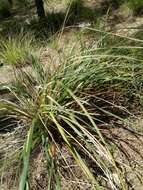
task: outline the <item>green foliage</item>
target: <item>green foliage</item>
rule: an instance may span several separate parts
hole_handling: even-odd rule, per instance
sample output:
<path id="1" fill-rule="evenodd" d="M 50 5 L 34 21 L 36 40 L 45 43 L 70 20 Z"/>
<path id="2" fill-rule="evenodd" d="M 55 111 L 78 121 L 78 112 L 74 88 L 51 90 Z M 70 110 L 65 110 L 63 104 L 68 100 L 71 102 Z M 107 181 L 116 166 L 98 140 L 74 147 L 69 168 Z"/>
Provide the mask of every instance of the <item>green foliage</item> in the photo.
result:
<path id="1" fill-rule="evenodd" d="M 121 14 L 121 16 L 123 12 L 123 15 L 127 15 L 127 16 L 129 15 L 130 16 L 142 14 L 143 8 L 143 0 L 125 0 L 127 1 L 123 1 L 120 7 Z"/>
<path id="2" fill-rule="evenodd" d="M 13 139 L 17 136 L 12 132 L 9 133 L 9 137 L 4 137 L 5 141 L 12 139 L 11 142 L 15 150 L 3 143 L 0 146 L 0 150 L 4 155 L 0 158 L 0 167 L 5 160 L 5 169 L 9 168 L 15 162 L 20 164 L 15 164 L 17 168 L 22 164 L 22 170 L 19 185 L 19 190 L 24 190 L 30 188 L 28 179 L 30 159 L 33 152 L 36 148 L 40 146 L 44 154 L 48 176 L 48 190 L 57 190 L 61 189 L 61 185 L 60 158 L 69 168 L 67 159 L 63 154 L 61 149 L 64 147 L 97 190 L 103 189 L 99 176 L 108 183 L 110 189 L 121 189 L 126 190 L 125 177 L 121 162 L 114 158 L 113 154 L 116 148 L 129 159 L 122 145 L 122 139 L 117 135 L 111 133 L 112 128 L 123 128 L 127 131 L 132 131 L 132 137 L 138 137 L 133 129 L 128 130 L 125 125 L 125 119 L 131 114 L 127 109 L 134 105 L 138 106 L 143 104 L 143 58 L 142 54 L 143 44 L 142 40 L 131 38 L 124 38 L 121 36 L 88 28 L 89 31 L 98 35 L 101 38 L 88 47 L 84 47 L 85 42 L 79 47 L 74 47 L 68 51 L 68 56 L 63 53 L 61 61 L 58 65 L 54 65 L 54 70 L 52 64 L 44 65 L 39 62 L 33 55 L 33 37 L 27 35 L 11 36 L 5 39 L 1 37 L 0 44 L 0 58 L 3 63 L 14 66 L 15 80 L 7 88 L 12 97 L 10 101 L 4 100 L 0 100 L 0 114 L 4 117 L 12 118 L 11 127 L 20 126 L 20 135 L 15 143 Z M 80 13 L 83 6 L 83 1 L 73 1 L 70 12 L 76 16 Z M 49 17 L 49 21 L 58 27 L 64 19 L 63 15 L 57 19 L 57 15 L 53 13 Z M 30 27 L 41 35 L 41 30 L 46 22 L 41 23 L 33 21 Z M 30 64 L 30 69 L 26 70 L 20 67 L 26 64 Z M 133 145 L 127 140 L 126 146 L 132 148 L 136 152 Z M 135 2 L 133 8 L 138 9 L 140 4 Z M 132 163 L 128 168 L 132 168 Z M 47 28 L 44 29 L 47 34 Z M 2 173 L 1 166 L 0 173 Z"/>
<path id="3" fill-rule="evenodd" d="M 1 48 L 0 56 L 1 62 L 5 64 L 11 65 L 16 67 L 18 66 L 22 66 L 26 64 L 29 64 L 30 62 L 31 57 L 33 53 L 32 43 L 33 39 L 32 36 L 28 35 L 19 34 L 19 36 L 11 37 L 7 38 L 9 39 L 1 38 L 0 41 L 0 50 Z"/>
<path id="4" fill-rule="evenodd" d="M 137 13 L 141 8 L 142 10 L 143 0 L 119 0 L 121 1 L 115 0 L 109 0 L 109 3 L 114 6 L 117 7 L 118 7 L 123 4 L 125 3 L 126 4 L 132 9 L 134 13 Z"/>
<path id="5" fill-rule="evenodd" d="M 60 156 L 66 164 L 66 159 L 62 154 L 61 147 L 65 147 L 81 169 L 94 185 L 96 189 L 102 189 L 100 182 L 98 180 L 98 172 L 94 175 L 92 167 L 96 166 L 109 183 L 112 189 L 118 188 L 127 189 L 123 179 L 122 181 L 123 174 L 120 169 L 122 165 L 118 161 L 114 159 L 109 149 L 111 146 L 120 147 L 122 151 L 120 140 L 116 145 L 118 138 L 109 133 L 112 127 L 110 121 L 115 123 L 124 122 L 123 116 L 130 113 L 122 107 L 127 99 L 131 100 L 127 93 L 133 94 L 134 99 L 138 100 L 137 95 L 142 94 L 142 86 L 140 85 L 142 81 L 143 69 L 141 61 L 129 55 L 124 55 L 123 47 L 114 47 L 117 51 L 113 51 L 113 47 L 107 47 L 108 43 L 103 43 L 100 39 L 99 47 L 94 47 L 86 48 L 82 46 L 78 54 L 74 48 L 69 53 L 69 55 L 63 58 L 64 62 L 60 63 L 54 70 L 50 68 L 52 65 L 47 68 L 34 59 L 31 60 L 31 69 L 27 71 L 21 70 L 21 71 L 9 90 L 13 94 L 15 102 L 11 101 L 0 100 L 0 108 L 6 115 L 16 119 L 17 123 L 21 123 L 23 130 L 25 131 L 24 136 L 25 142 L 23 146 L 23 151 L 22 155 L 23 161 L 23 170 L 20 182 L 20 190 L 25 189 L 26 184 L 28 187 L 28 171 L 30 155 L 35 148 L 40 144 L 44 152 L 45 158 L 47 162 L 48 178 L 49 189 L 55 189 L 60 188 L 60 175 L 58 162 Z M 88 165 L 89 159 L 93 166 Z M 115 101 L 120 98 L 123 101 Z M 104 124 L 106 127 L 106 133 L 104 130 Z M 130 50 L 130 46 L 125 48 Z M 115 162 L 118 162 L 118 168 Z M 106 35 L 113 36 L 106 33 Z M 136 41 L 136 39 L 132 40 L 130 41 Z"/>
<path id="6" fill-rule="evenodd" d="M 143 0 L 129 0 L 129 2 L 127 1 L 129 7 L 133 12 L 135 15 L 139 13 L 140 13 L 141 10 L 143 10 Z"/>

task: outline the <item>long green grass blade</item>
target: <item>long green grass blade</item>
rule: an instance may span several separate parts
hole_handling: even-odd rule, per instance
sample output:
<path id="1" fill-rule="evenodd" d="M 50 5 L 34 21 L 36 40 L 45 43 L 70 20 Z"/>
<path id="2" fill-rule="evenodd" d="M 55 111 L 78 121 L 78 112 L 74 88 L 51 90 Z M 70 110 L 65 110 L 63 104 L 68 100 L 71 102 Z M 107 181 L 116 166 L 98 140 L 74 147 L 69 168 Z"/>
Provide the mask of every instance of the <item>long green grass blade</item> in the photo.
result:
<path id="1" fill-rule="evenodd" d="M 25 190 L 27 182 L 28 170 L 29 166 L 29 162 L 30 154 L 32 146 L 32 140 L 34 128 L 37 120 L 35 117 L 32 122 L 31 126 L 28 133 L 26 142 L 24 146 L 23 155 L 23 168 L 20 180 L 19 189 L 20 190 Z"/>

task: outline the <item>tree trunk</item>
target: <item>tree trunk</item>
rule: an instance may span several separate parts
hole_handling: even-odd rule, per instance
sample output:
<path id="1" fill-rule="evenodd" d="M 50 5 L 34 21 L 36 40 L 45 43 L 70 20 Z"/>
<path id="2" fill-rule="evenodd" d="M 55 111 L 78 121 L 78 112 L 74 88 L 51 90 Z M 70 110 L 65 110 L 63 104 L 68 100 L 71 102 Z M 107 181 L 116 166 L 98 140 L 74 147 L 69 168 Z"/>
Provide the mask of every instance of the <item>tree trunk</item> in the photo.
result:
<path id="1" fill-rule="evenodd" d="M 13 1 L 12 0 L 8 0 L 9 4 L 12 6 L 13 5 Z"/>
<path id="2" fill-rule="evenodd" d="M 45 13 L 44 9 L 43 0 L 35 0 L 35 4 L 37 9 L 37 12 L 39 19 L 44 19 L 45 17 Z"/>

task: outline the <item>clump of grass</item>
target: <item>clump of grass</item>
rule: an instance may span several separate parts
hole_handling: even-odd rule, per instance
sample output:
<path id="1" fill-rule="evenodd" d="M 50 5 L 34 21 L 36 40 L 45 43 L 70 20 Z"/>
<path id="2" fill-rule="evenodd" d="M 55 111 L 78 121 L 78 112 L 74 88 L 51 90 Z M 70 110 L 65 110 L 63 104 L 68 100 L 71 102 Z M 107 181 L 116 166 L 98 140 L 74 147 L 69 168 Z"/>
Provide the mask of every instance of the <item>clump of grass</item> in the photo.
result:
<path id="1" fill-rule="evenodd" d="M 143 5 L 143 1 L 141 0 L 126 0 L 126 1 L 122 3 L 120 9 L 125 12 L 124 14 L 128 15 L 133 16 L 137 15 L 142 14 L 143 8 L 142 9 Z"/>
<path id="2" fill-rule="evenodd" d="M 48 189 L 60 189 L 61 187 L 59 175 L 61 176 L 58 162 L 59 156 L 66 165 L 68 163 L 60 148 L 65 147 L 69 153 L 77 163 L 96 189 L 103 189 L 103 185 L 98 179 L 99 173 L 93 168 L 97 167 L 103 179 L 107 182 L 107 186 L 112 189 L 127 189 L 122 170 L 122 164 L 113 158 L 111 149 L 114 146 L 122 152 L 122 142 L 118 136 L 112 135 L 111 131 L 112 127 L 123 127 L 128 130 L 124 125 L 124 116 L 130 114 L 125 106 L 125 100 L 129 98 L 127 94 L 125 98 L 124 90 L 130 89 L 130 93 L 134 92 L 134 94 L 139 93 L 138 89 L 134 90 L 134 82 L 140 80 L 140 76 L 143 71 L 140 61 L 129 56 L 125 56 L 119 53 L 115 55 L 112 51 L 103 47 L 98 48 L 93 46 L 89 49 L 81 48 L 79 54 L 75 54 L 74 49 L 70 51 L 70 55 L 64 58 L 64 62 L 58 65 L 52 73 L 35 59 L 32 60 L 32 71 L 21 71 L 16 79 L 16 84 L 13 84 L 9 90 L 14 96 L 15 101 L 0 100 L 0 105 L 1 111 L 7 116 L 14 118 L 22 127 L 25 132 L 23 135 L 26 140 L 23 146 L 22 158 L 23 168 L 19 185 L 19 190 L 24 190 L 29 184 L 28 180 L 29 162 L 32 151 L 40 145 L 44 153 L 47 162 L 48 184 Z M 132 134 L 136 134 L 132 129 Z"/>
<path id="3" fill-rule="evenodd" d="M 31 56 L 34 55 L 33 39 L 32 36 L 28 35 L 26 35 L 20 34 L 19 36 L 9 37 L 7 39 L 3 38 L 0 39 L 0 47 L 1 51 L 0 54 L 0 58 L 2 63 L 7 65 L 11 65 L 15 67 L 22 66 L 28 64 L 30 64 Z"/>
<path id="4" fill-rule="evenodd" d="M 143 1 L 141 0 L 130 0 L 128 6 L 129 4 L 129 6 L 132 10 L 134 14 L 135 15 L 140 14 L 143 9 Z"/>

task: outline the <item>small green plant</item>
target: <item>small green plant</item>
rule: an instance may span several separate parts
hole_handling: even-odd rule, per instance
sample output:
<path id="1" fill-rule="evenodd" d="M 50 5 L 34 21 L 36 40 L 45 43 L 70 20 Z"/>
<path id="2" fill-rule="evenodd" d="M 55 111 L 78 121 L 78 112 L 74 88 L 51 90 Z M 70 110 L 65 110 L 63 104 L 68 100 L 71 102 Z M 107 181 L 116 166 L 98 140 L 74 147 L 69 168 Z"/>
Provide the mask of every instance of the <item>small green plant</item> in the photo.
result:
<path id="1" fill-rule="evenodd" d="M 12 37 L 8 37 L 8 39 L 1 38 L 0 41 L 0 50 L 1 48 L 0 56 L 1 62 L 4 64 L 11 65 L 15 67 L 22 66 L 30 63 L 31 56 L 33 55 L 33 44 L 32 46 L 33 38 L 30 36 L 21 34 L 18 36 Z"/>

